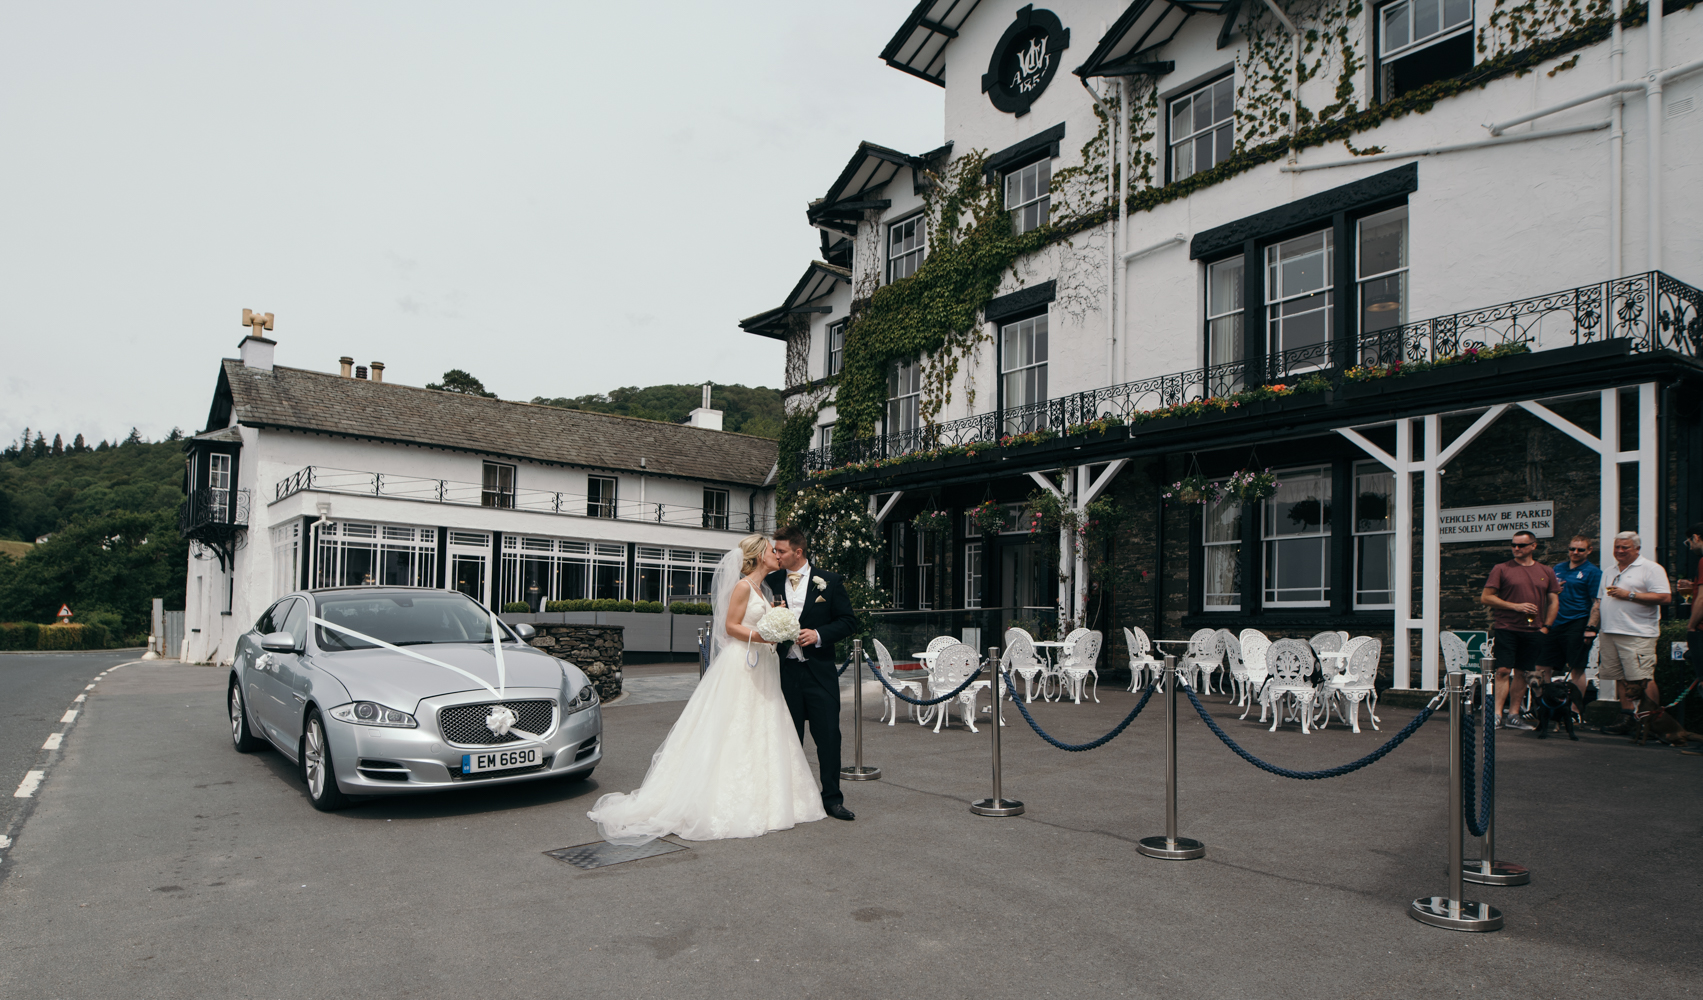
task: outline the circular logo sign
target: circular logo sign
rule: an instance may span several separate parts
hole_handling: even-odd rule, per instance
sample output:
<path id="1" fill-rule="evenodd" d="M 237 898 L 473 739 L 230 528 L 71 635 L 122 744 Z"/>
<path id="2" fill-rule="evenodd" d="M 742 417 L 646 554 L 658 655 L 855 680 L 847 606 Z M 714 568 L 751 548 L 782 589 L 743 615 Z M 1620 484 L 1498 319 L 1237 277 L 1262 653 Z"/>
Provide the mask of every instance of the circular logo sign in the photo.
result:
<path id="1" fill-rule="evenodd" d="M 1019 116 L 1027 114 L 1031 105 L 1049 85 L 1069 44 L 1069 32 L 1053 12 L 1026 6 L 1019 10 L 1013 23 L 1005 32 L 994 49 L 987 72 L 982 78 L 982 88 L 996 109 Z"/>

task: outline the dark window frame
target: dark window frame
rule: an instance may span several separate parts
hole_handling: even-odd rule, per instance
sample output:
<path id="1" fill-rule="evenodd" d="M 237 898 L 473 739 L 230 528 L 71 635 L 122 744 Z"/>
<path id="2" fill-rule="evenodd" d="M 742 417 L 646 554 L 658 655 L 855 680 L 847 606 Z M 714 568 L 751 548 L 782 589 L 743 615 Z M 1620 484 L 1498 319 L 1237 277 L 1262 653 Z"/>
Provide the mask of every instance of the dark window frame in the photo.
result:
<path id="1" fill-rule="evenodd" d="M 488 461 L 484 461 L 482 466 L 481 493 L 481 506 L 496 508 L 513 508 L 515 505 L 517 466 L 512 464 Z M 503 482 L 505 471 L 507 483 Z"/>
<path id="2" fill-rule="evenodd" d="M 1468 60 L 1459 73 L 1436 77 L 1436 79 L 1451 79 L 1471 70 L 1477 64 L 1476 33 L 1476 0 L 1468 0 L 1469 16 L 1465 21 L 1451 28 L 1444 28 L 1435 36 L 1417 44 L 1411 43 L 1393 57 L 1387 58 L 1384 53 L 1384 10 L 1401 3 L 1408 3 L 1410 11 L 1415 0 L 1386 0 L 1371 7 L 1372 42 L 1370 59 L 1375 103 L 1387 103 L 1403 94 L 1390 92 L 1391 83 L 1386 82 L 1386 70 L 1396 63 L 1447 44 L 1451 44 L 1451 51 L 1464 48 Z"/>
<path id="3" fill-rule="evenodd" d="M 703 527 L 726 530 L 730 523 L 730 490 L 703 487 Z M 719 506 L 713 502 L 719 498 Z"/>
<path id="4" fill-rule="evenodd" d="M 618 517 L 618 477 L 608 476 L 588 476 L 588 485 L 586 517 L 613 518 Z M 597 487 L 602 484 L 607 484 L 607 493 Z"/>

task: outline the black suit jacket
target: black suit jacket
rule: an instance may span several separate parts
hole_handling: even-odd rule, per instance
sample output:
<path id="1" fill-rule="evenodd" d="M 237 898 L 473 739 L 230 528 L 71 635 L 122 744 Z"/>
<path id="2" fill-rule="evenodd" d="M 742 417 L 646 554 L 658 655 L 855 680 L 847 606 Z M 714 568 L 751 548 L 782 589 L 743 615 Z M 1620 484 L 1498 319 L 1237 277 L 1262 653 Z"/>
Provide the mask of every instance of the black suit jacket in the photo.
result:
<path id="1" fill-rule="evenodd" d="M 804 605 L 799 615 L 801 627 L 817 630 L 821 645 L 801 648 L 807 659 L 833 663 L 836 643 L 855 634 L 858 626 L 858 620 L 839 574 L 811 566 Z M 785 601 L 787 571 L 781 570 L 771 574 L 764 580 L 778 601 Z M 780 648 L 783 667 L 787 662 L 787 649 Z M 827 585 L 820 589 L 815 581 L 819 576 Z"/>

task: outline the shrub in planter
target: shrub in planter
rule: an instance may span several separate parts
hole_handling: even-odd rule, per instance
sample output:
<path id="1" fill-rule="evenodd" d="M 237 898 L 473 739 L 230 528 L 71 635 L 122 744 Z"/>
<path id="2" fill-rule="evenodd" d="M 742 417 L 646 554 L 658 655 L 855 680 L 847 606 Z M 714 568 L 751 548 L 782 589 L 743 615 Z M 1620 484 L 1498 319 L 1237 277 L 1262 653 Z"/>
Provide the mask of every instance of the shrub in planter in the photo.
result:
<path id="1" fill-rule="evenodd" d="M 504 613 L 527 613 L 532 609 L 526 601 L 514 601 L 502 604 L 501 611 Z"/>
<path id="2" fill-rule="evenodd" d="M 544 608 L 548 612 L 583 612 L 592 610 L 591 606 L 593 602 L 587 599 L 574 599 L 570 600 L 547 601 Z"/>
<path id="3" fill-rule="evenodd" d="M 690 602 L 676 601 L 669 604 L 669 611 L 674 614 L 685 615 L 705 616 L 713 614 L 712 604 L 701 602 Z"/>

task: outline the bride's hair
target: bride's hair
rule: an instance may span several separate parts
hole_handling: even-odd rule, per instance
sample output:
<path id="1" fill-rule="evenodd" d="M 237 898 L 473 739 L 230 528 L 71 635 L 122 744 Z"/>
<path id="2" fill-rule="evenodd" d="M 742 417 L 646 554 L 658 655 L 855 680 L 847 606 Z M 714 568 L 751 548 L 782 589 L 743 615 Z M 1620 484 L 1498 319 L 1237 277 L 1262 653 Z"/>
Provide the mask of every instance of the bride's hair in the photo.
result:
<path id="1" fill-rule="evenodd" d="M 757 533 L 745 537 L 737 544 L 743 556 L 741 575 L 748 575 L 756 567 L 769 546 L 768 539 L 763 534 Z"/>

